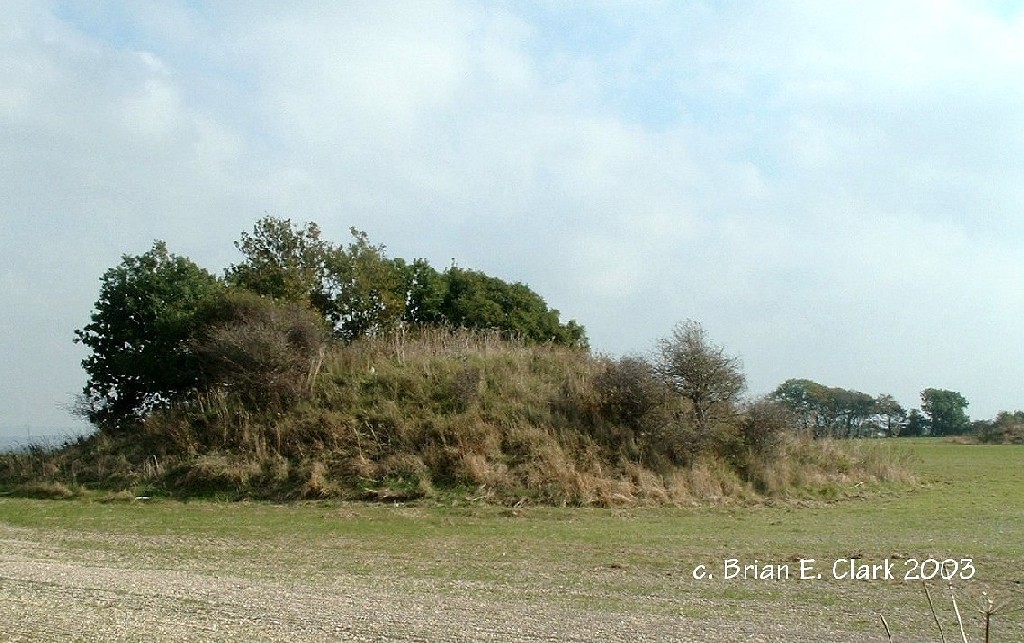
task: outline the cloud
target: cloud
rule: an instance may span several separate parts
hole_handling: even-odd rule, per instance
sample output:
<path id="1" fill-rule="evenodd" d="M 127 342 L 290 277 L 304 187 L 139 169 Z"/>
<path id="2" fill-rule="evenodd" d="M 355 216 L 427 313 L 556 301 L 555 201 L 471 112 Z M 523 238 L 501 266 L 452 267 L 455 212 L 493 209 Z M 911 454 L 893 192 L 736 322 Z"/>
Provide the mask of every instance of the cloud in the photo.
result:
<path id="1" fill-rule="evenodd" d="M 0 175 L 6 194 L 0 209 L 0 295 L 7 304 L 2 352 L 13 356 L 0 375 L 11 383 L 0 425 L 64 422 L 54 407 L 83 383 L 69 332 L 85 322 L 102 273 L 124 252 L 143 252 L 155 237 L 215 271 L 237 259 L 230 243 L 263 212 L 318 222 L 337 241 L 355 224 L 397 256 L 464 265 L 530 284 L 556 308 L 586 324 L 596 349 L 615 353 L 645 351 L 683 318 L 699 319 L 717 341 L 743 356 L 754 391 L 766 391 L 790 376 L 892 394 L 911 406 L 925 385 L 961 389 L 981 417 L 1016 405 L 1024 353 L 1013 327 L 1024 311 L 1018 292 L 1024 253 L 1022 200 L 1024 16 L 986 3 L 946 2 L 779 2 L 606 5 L 441 3 L 332 5 L 264 3 L 202 5 L 174 3 L 9 4 L 1 18 Z"/>

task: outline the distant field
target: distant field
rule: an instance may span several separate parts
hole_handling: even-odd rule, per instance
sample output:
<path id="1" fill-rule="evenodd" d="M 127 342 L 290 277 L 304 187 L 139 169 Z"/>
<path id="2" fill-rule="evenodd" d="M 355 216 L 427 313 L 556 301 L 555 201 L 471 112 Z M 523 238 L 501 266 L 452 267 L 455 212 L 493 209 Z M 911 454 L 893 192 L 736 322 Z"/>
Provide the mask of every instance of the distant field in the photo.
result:
<path id="1" fill-rule="evenodd" d="M 86 430 L 72 429 L 58 430 L 46 433 L 36 433 L 0 434 L 0 454 L 23 451 L 31 445 L 47 448 L 52 448 L 86 434 Z"/>
<path id="2" fill-rule="evenodd" d="M 896 641 L 940 640 L 920 582 L 903 579 L 912 560 L 955 560 L 959 569 L 953 582 L 970 641 L 983 641 L 977 604 L 987 597 L 1007 606 L 993 618 L 992 641 L 1024 641 L 1024 447 L 955 445 L 931 440 L 893 441 L 916 454 L 921 487 L 912 491 L 875 491 L 869 497 L 828 504 L 678 509 L 505 509 L 484 506 L 424 507 L 321 503 L 288 505 L 155 501 L 86 502 L 0 498 L 0 639 L 7 640 L 507 640 L 747 640 L 886 641 L 879 615 L 885 615 Z M 947 641 L 960 640 L 945 580 L 929 582 Z M 832 572 L 849 573 L 849 558 L 882 577 L 889 568 L 894 579 L 834 580 Z M 744 578 L 723 579 L 729 559 L 752 566 Z M 790 579 L 759 580 L 753 575 L 780 575 L 788 568 Z M 809 578 L 799 580 L 801 561 Z"/>

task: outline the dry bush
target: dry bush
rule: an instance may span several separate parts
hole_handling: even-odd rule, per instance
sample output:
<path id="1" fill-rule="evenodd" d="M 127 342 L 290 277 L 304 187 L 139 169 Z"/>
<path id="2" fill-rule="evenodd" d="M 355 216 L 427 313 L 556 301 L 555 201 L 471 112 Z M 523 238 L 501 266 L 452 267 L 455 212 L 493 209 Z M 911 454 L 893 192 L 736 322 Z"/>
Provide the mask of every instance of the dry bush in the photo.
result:
<path id="1" fill-rule="evenodd" d="M 738 476 L 735 470 L 719 458 L 707 456 L 701 456 L 685 474 L 685 478 L 690 496 L 700 501 L 714 503 L 719 503 L 737 500 L 743 501 L 753 499 L 752 490 Z"/>
<path id="2" fill-rule="evenodd" d="M 643 429 L 648 418 L 669 401 L 671 394 L 669 387 L 655 373 L 653 366 L 642 358 L 627 356 L 614 361 L 609 361 L 605 369 L 595 377 L 593 385 L 600 402 L 602 414 L 611 422 L 628 426 L 638 431 Z"/>
<path id="3" fill-rule="evenodd" d="M 192 460 L 182 462 L 167 473 L 167 482 L 175 491 L 188 495 L 201 496 L 223 494 L 238 496 L 250 489 L 253 478 L 260 478 L 261 465 L 244 457 L 221 453 L 211 453 L 198 456 Z"/>
<path id="4" fill-rule="evenodd" d="M 73 488 L 59 481 L 34 480 L 22 484 L 16 487 L 15 492 L 20 496 L 45 499 L 67 499 L 77 497 L 83 494 L 84 490 L 81 486 Z"/>
<path id="5" fill-rule="evenodd" d="M 327 466 L 319 460 L 303 463 L 299 475 L 305 479 L 298 491 L 298 497 L 306 499 L 318 499 L 341 496 L 341 487 L 335 482 L 330 479 Z"/>
<path id="6" fill-rule="evenodd" d="M 458 483 L 478 487 L 478 493 L 486 491 L 506 490 L 514 483 L 508 467 L 505 463 L 488 459 L 485 455 L 476 453 L 467 453 L 462 455 L 455 468 L 455 477 Z"/>
<path id="7" fill-rule="evenodd" d="M 790 410 L 780 403 L 766 398 L 760 398 L 745 405 L 742 410 L 739 427 L 743 442 L 749 449 L 753 457 L 763 460 L 777 456 L 787 434 L 795 433 L 797 423 Z"/>
<path id="8" fill-rule="evenodd" d="M 284 304 L 243 291 L 228 290 L 204 311 L 205 323 L 198 336 L 191 341 L 190 348 L 199 361 L 204 387 L 227 389 L 250 408 L 287 407 L 311 393 L 316 375 L 322 365 L 327 334 L 323 321 L 315 311 L 297 304 Z"/>

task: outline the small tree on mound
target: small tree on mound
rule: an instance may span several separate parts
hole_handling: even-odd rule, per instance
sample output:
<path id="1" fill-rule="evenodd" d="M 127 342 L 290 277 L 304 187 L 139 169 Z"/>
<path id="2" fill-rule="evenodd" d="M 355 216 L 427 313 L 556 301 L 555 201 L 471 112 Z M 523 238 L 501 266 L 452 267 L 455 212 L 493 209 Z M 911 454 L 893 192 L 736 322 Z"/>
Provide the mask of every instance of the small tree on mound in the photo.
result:
<path id="1" fill-rule="evenodd" d="M 671 337 L 661 340 L 658 345 L 655 369 L 672 387 L 677 393 L 692 403 L 692 419 L 700 440 L 707 440 L 714 426 L 720 422 L 730 420 L 734 414 L 736 405 L 745 387 L 745 378 L 738 358 L 727 355 L 723 347 L 717 346 L 710 342 L 704 329 L 698 322 L 689 320 L 676 326 Z"/>
<path id="2" fill-rule="evenodd" d="M 89 324 L 75 332 L 75 340 L 89 348 L 92 353 L 81 363 L 89 377 L 83 391 L 84 413 L 91 422 L 109 429 L 124 427 L 153 409 L 167 404 L 196 386 L 198 373 L 193 355 L 187 349 L 185 342 L 194 332 L 199 322 L 197 312 L 202 305 L 221 290 L 222 286 L 215 277 L 188 259 L 170 254 L 164 242 L 156 241 L 148 252 L 137 256 L 124 255 L 121 264 L 108 270 L 101 279 L 101 290 Z"/>

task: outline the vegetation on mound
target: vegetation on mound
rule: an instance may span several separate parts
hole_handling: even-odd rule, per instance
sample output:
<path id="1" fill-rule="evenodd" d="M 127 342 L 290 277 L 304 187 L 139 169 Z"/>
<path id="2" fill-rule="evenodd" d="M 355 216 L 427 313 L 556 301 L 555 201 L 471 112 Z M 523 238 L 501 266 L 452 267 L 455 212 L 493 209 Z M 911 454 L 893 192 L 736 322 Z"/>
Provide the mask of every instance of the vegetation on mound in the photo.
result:
<path id="1" fill-rule="evenodd" d="M 130 430 L 103 431 L 53 452 L 4 456 L 0 461 L 0 479 L 37 496 L 48 488 L 61 498 L 80 488 L 131 489 L 140 494 L 209 495 L 279 499 L 329 497 L 393 501 L 454 496 L 503 503 L 530 502 L 561 505 L 674 504 L 750 501 L 765 497 L 838 497 L 865 483 L 908 480 L 908 474 L 885 445 L 798 438 L 784 409 L 769 401 L 706 406 L 701 428 L 692 401 L 679 394 L 657 369 L 640 358 L 606 359 L 577 348 L 505 339 L 493 332 L 428 329 L 330 345 L 309 393 L 255 405 L 245 385 L 213 388 L 152 412 Z"/>
<path id="2" fill-rule="evenodd" d="M 794 398 L 744 401 L 745 379 L 738 360 L 711 342 L 698 322 L 684 322 L 657 345 L 654 358 L 606 358 L 590 353 L 582 326 L 565 322 L 530 288 L 453 266 L 440 273 L 423 261 L 393 260 L 356 230 L 348 247 L 321 241 L 319 228 L 266 217 L 236 244 L 246 259 L 218 278 L 158 242 L 142 256 L 129 256 L 104 274 L 91 322 L 75 335 L 92 353 L 82 362 L 88 376 L 81 410 L 100 430 L 59 450 L 0 457 L 0 483 L 32 495 L 72 496 L 89 488 L 193 496 L 406 500 L 454 495 L 504 503 L 535 502 L 562 505 L 736 501 L 788 495 L 836 496 L 862 483 L 907 479 L 904 470 L 880 449 L 813 439 L 805 424 L 817 408 L 791 408 Z"/>

